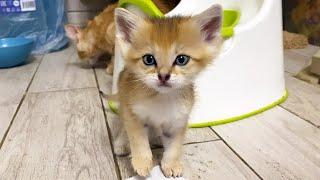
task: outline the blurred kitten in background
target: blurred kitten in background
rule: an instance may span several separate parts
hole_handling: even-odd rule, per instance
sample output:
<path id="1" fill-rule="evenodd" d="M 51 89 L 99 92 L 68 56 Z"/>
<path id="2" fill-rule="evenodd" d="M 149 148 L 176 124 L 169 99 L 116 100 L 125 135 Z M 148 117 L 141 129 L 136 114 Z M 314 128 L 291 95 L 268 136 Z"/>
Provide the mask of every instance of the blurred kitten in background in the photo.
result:
<path id="1" fill-rule="evenodd" d="M 114 58 L 115 36 L 114 15 L 114 11 L 118 4 L 119 3 L 115 3 L 108 6 L 98 15 L 92 20 L 88 22 L 86 28 L 81 28 L 75 25 L 69 24 L 65 26 L 65 30 L 68 37 L 76 42 L 77 52 L 80 59 L 87 62 L 96 62 L 98 58 L 102 55 L 106 53 L 111 55 L 111 60 L 106 70 L 108 74 L 112 74 L 113 72 Z M 166 0 L 152 0 L 162 12 L 165 13 L 171 10 L 177 5 L 178 1 Z"/>

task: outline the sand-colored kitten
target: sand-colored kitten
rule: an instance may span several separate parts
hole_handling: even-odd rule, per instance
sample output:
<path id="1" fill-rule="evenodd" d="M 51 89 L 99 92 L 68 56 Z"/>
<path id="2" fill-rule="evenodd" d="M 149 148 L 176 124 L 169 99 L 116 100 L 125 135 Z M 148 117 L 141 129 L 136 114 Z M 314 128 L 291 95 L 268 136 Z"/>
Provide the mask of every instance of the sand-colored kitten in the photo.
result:
<path id="1" fill-rule="evenodd" d="M 196 77 L 218 54 L 222 41 L 220 35 L 222 10 L 219 5 L 214 5 L 202 13 L 193 17 L 177 17 L 158 19 L 151 19 L 139 17 L 124 9 L 117 8 L 115 12 L 116 37 L 120 47 L 122 55 L 125 61 L 125 68 L 120 76 L 118 97 L 120 102 L 119 113 L 129 139 L 132 158 L 132 164 L 135 171 L 142 176 L 147 176 L 150 170 L 153 166 L 152 153 L 149 145 L 148 136 L 148 129 L 152 129 L 152 133 L 154 133 L 161 138 L 164 146 L 164 153 L 161 162 L 161 166 L 163 173 L 167 176 L 181 176 L 182 172 L 181 153 L 184 136 L 187 128 L 187 124 L 190 112 L 193 106 L 195 97 L 193 84 Z M 116 150 L 125 150 L 125 147 L 120 148 L 116 146 Z"/>

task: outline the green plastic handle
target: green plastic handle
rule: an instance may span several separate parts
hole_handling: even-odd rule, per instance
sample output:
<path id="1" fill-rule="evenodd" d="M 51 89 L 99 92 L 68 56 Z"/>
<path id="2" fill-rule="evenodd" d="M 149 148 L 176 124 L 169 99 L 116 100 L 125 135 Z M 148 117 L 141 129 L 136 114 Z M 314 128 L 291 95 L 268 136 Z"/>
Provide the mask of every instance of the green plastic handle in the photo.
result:
<path id="1" fill-rule="evenodd" d="M 120 0 L 119 2 L 119 6 L 125 8 L 129 5 L 133 5 L 138 7 L 145 13 L 151 17 L 155 17 L 162 18 L 166 17 L 164 15 L 152 1 L 153 0 Z M 234 34 L 234 28 L 237 24 L 240 18 L 240 12 L 235 10 L 224 10 L 223 13 L 223 26 L 221 30 L 221 34 L 223 38 L 228 38 L 233 36 Z"/>
<path id="2" fill-rule="evenodd" d="M 153 0 L 120 0 L 119 2 L 119 6 L 125 8 L 129 5 L 134 5 L 140 8 L 143 12 L 152 17 L 157 17 L 161 18 L 165 17 L 164 15 L 152 1 Z"/>
<path id="3" fill-rule="evenodd" d="M 224 10 L 223 13 L 222 30 L 221 29 L 222 37 L 227 38 L 232 37 L 234 34 L 234 29 L 237 24 L 238 24 L 240 17 L 240 12 L 235 10 Z"/>

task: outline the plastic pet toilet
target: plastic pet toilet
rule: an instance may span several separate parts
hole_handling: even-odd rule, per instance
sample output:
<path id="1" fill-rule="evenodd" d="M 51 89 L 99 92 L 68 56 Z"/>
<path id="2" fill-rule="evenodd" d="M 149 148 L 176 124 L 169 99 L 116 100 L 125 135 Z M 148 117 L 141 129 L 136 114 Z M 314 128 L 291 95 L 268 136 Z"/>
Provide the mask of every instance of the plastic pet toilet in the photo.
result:
<path id="1" fill-rule="evenodd" d="M 281 1 L 275 0 L 183 0 L 171 11 L 164 15 L 161 12 L 150 0 L 120 0 L 120 6 L 127 8 L 134 11 L 138 9 L 151 16 L 160 17 L 168 17 L 176 15 L 194 15 L 200 13 L 209 7 L 214 4 L 221 4 L 224 9 L 222 35 L 225 39 L 221 53 L 217 59 L 197 78 L 195 83 L 196 91 L 196 101 L 189 120 L 190 127 L 200 127 L 211 126 L 236 121 L 257 114 L 275 106 L 285 100 L 287 96 L 284 79 L 283 59 L 282 24 L 281 5 Z M 119 74 L 123 68 L 123 60 L 120 54 L 119 49 L 116 44 L 114 76 L 113 79 L 113 93 L 117 93 L 117 83 Z M 112 103 L 109 103 L 113 109 Z"/>

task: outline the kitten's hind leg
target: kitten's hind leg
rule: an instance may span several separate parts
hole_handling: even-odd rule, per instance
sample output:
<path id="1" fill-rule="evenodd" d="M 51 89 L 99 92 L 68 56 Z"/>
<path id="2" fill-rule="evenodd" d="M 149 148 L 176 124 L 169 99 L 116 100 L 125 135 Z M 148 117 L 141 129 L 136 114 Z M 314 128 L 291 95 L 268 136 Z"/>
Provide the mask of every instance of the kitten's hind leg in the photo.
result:
<path id="1" fill-rule="evenodd" d="M 125 156 L 129 154 L 130 152 L 129 140 L 125 131 L 124 127 L 123 127 L 121 122 L 118 123 L 122 125 L 119 126 L 119 129 L 120 127 L 118 135 L 115 140 L 114 145 L 114 150 L 116 155 L 119 156 Z"/>
<path id="2" fill-rule="evenodd" d="M 183 168 L 182 161 L 181 163 L 182 148 L 186 127 L 178 130 L 173 133 L 169 133 L 165 131 L 164 132 L 162 136 L 162 139 L 164 147 L 164 151 L 163 156 L 161 162 L 161 167 L 163 174 L 167 177 L 180 177 L 182 176 Z"/>
<path id="3" fill-rule="evenodd" d="M 116 129 L 116 133 L 114 143 L 114 153 L 118 156 L 125 156 L 129 154 L 130 152 L 129 140 L 125 129 L 123 125 L 123 124 L 119 118 L 116 118 L 111 122 L 113 126 L 112 127 Z"/>
<path id="4" fill-rule="evenodd" d="M 113 56 L 112 54 L 111 59 L 106 69 L 107 74 L 112 75 L 113 74 L 114 66 L 114 54 Z"/>

